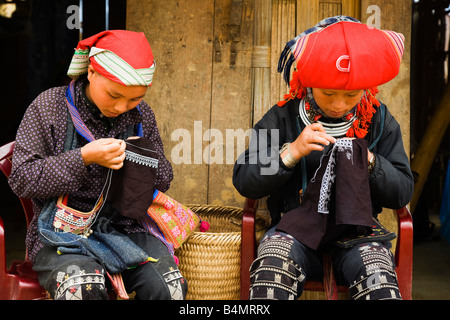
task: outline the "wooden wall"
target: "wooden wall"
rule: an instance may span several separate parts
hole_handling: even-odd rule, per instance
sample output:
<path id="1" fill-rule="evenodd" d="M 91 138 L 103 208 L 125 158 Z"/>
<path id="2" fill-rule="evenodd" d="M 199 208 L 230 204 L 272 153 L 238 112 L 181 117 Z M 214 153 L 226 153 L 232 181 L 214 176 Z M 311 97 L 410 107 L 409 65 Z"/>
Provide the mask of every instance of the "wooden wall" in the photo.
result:
<path id="1" fill-rule="evenodd" d="M 233 165 L 236 155 L 227 164 L 226 153 L 226 133 L 239 129 L 247 129 L 252 125 L 251 98 L 251 54 L 253 41 L 252 30 L 252 2 L 248 0 L 237 1 L 227 0 L 166 1 L 150 0 L 146 1 L 128 0 L 127 13 L 127 29 L 145 32 L 153 51 L 157 65 L 153 84 L 145 98 L 155 112 L 166 155 L 173 164 L 174 177 L 169 194 L 184 203 L 215 204 L 241 204 L 241 197 L 234 189 L 231 178 Z M 185 157 L 182 163 L 176 164 L 181 155 Z M 191 147 L 179 150 L 183 145 Z"/>
<path id="2" fill-rule="evenodd" d="M 361 21 L 366 22 L 369 18 L 371 22 L 377 22 L 380 28 L 391 30 L 402 33 L 405 37 L 405 50 L 400 69 L 399 75 L 394 79 L 388 83 L 379 87 L 380 92 L 377 97 L 385 104 L 399 123 L 401 127 L 403 141 L 407 155 L 410 155 L 410 116 L 411 112 L 410 97 L 410 75 L 411 53 L 411 29 L 412 1 L 406 0 L 361 0 Z M 386 210 L 380 217 L 380 221 L 391 230 L 395 231 L 397 227 L 396 219 L 394 218 L 391 210 Z M 371 17 L 375 17 L 379 16 L 379 21 L 374 21 Z M 368 10 L 371 5 L 377 7 L 370 7 L 374 10 Z M 393 248 L 397 240 L 393 240 Z"/>
<path id="3" fill-rule="evenodd" d="M 373 11 L 367 12 L 367 7 L 375 5 L 380 9 L 379 13 L 380 19 L 380 28 L 391 30 L 402 33 L 405 37 L 405 50 L 399 74 L 397 77 L 388 83 L 379 87 L 380 92 L 378 97 L 382 102 L 386 104 L 391 112 L 400 124 L 402 132 L 403 141 L 407 153 L 409 156 L 410 144 L 410 76 L 411 54 L 411 29 L 412 1 L 408 0 L 362 0 L 361 20 L 364 22 L 376 13 Z"/>
<path id="4" fill-rule="evenodd" d="M 242 206 L 243 198 L 235 191 L 231 181 L 233 163 L 238 153 L 234 151 L 234 160 L 230 161 L 230 153 L 227 149 L 226 131 L 234 133 L 241 129 L 241 141 L 243 132 L 252 127 L 271 106 L 281 99 L 288 89 L 276 71 L 278 58 L 287 41 L 327 16 L 339 14 L 351 15 L 366 23 L 378 23 L 382 29 L 391 29 L 403 33 L 406 38 L 406 50 L 399 76 L 391 83 L 380 87 L 380 97 L 400 122 L 406 149 L 409 150 L 409 84 L 411 9 L 411 0 L 197 0 L 187 1 L 127 0 L 127 29 L 145 32 L 153 49 L 157 65 L 153 86 L 148 92 L 145 99 L 155 111 L 166 154 L 173 165 L 175 175 L 169 194 L 184 203 L 216 204 Z M 180 152 L 182 141 L 187 132 L 191 140 L 189 152 Z M 185 163 L 174 163 L 180 160 L 180 154 L 185 156 Z M 369 6 L 376 9 L 376 11 L 368 11 Z"/>

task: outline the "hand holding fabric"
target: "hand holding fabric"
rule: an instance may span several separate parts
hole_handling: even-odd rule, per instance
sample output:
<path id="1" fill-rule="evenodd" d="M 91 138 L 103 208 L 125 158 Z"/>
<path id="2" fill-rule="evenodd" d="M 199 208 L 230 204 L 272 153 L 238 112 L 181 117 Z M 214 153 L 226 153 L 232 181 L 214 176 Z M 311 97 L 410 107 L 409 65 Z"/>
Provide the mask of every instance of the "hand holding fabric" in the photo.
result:
<path id="1" fill-rule="evenodd" d="M 99 139 L 91 142 L 87 144 L 81 148 L 81 152 L 85 165 L 88 166 L 95 163 L 104 167 L 116 170 L 120 169 L 123 165 L 123 162 L 125 158 L 125 150 L 126 146 L 124 141 L 116 139 L 108 138 L 103 139 Z"/>
<path id="2" fill-rule="evenodd" d="M 319 123 L 314 123 L 305 127 L 305 128 L 297 138 L 293 143 L 292 141 L 290 148 L 293 155 L 297 160 L 308 155 L 314 150 L 319 151 L 323 151 L 324 145 L 328 145 L 331 143 L 335 143 L 336 139 L 330 135 L 326 133 L 324 127 Z M 281 156 L 283 157 L 283 153 Z"/>

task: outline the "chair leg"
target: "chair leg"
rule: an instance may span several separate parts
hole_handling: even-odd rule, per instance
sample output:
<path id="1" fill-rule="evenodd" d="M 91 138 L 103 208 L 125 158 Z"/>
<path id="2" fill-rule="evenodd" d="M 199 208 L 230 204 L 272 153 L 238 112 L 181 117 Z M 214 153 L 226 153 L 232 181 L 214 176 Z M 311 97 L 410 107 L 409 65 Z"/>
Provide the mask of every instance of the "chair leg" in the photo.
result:
<path id="1" fill-rule="evenodd" d="M 247 199 L 245 201 L 242 224 L 241 239 L 241 272 L 240 276 L 241 280 L 241 300 L 248 300 L 249 296 L 250 280 L 250 267 L 255 258 L 256 254 L 255 231 L 255 218 L 257 206 L 257 200 Z"/>
<path id="2" fill-rule="evenodd" d="M 398 235 L 395 258 L 397 278 L 400 292 L 404 300 L 412 300 L 412 279 L 413 257 L 413 228 L 412 217 L 407 207 L 395 210 L 398 221 Z"/>
<path id="3" fill-rule="evenodd" d="M 332 261 L 331 256 L 328 254 L 324 254 L 323 257 L 323 274 L 324 272 L 323 282 L 324 290 L 326 297 L 327 300 L 339 300 L 338 289 L 338 287 L 335 280 L 333 272 Z"/>

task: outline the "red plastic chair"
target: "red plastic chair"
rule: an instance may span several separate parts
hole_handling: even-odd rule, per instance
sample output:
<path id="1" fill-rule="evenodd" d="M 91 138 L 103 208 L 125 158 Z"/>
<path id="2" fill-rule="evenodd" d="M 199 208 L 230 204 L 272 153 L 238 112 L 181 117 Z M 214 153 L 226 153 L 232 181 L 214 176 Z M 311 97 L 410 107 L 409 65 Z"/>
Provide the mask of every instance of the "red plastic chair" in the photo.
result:
<path id="1" fill-rule="evenodd" d="M 23 261 L 13 260 L 9 269 L 7 269 L 6 264 L 6 256 L 4 230 L 4 225 L 0 215 L 0 300 L 33 300 L 48 299 L 47 291 L 39 284 L 36 272 L 32 268 L 32 264 L 28 259 L 27 252 Z M 12 162 L 11 162 L 15 141 L 0 147 L 0 169 L 8 179 L 11 172 Z M 27 226 L 28 227 L 32 219 L 34 214 L 31 200 L 19 197 L 21 203 L 25 214 Z M 118 295 L 111 289 L 108 294 L 110 300 L 116 300 Z"/>
<path id="2" fill-rule="evenodd" d="M 398 222 L 397 240 L 395 254 L 396 270 L 399 287 L 400 292 L 404 300 L 411 300 L 412 292 L 412 273 L 413 251 L 413 228 L 412 217 L 408 208 L 404 207 L 397 210 L 393 210 Z M 245 200 L 243 216 L 241 247 L 241 299 L 246 301 L 249 297 L 250 279 L 249 269 L 256 256 L 255 229 L 254 219 L 258 205 L 258 200 L 250 199 Z M 336 286 L 337 291 L 331 292 L 327 290 L 325 282 L 310 281 L 306 281 L 304 291 L 315 291 L 326 292 L 328 300 L 338 300 L 338 293 L 348 293 L 348 287 L 344 286 Z"/>
<path id="3" fill-rule="evenodd" d="M 6 262 L 5 233 L 3 221 L 0 215 L 0 300 L 22 300 L 45 299 L 47 298 L 46 290 L 39 284 L 36 273 L 32 269 L 32 264 L 28 259 L 26 253 L 23 261 L 13 260 L 9 269 L 7 269 Z M 10 176 L 12 163 L 11 160 L 15 143 L 14 141 L 0 147 L 0 168 L 7 178 Z M 25 214 L 27 226 L 29 225 L 33 216 L 32 204 L 30 199 L 20 198 L 21 203 Z"/>

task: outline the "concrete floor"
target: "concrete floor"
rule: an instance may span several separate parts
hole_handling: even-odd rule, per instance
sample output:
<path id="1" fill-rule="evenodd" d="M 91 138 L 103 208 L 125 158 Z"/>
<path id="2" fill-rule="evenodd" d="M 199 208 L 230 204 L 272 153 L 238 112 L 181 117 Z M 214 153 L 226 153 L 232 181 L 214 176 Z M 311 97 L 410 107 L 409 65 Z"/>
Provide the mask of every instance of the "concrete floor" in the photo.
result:
<path id="1" fill-rule="evenodd" d="M 435 228 L 431 236 L 424 240 L 416 241 L 414 245 L 413 266 L 413 292 L 412 296 L 413 300 L 450 300 L 450 244 L 441 238 L 439 234 L 440 223 L 438 215 L 430 214 L 430 221 L 435 224 Z"/>

